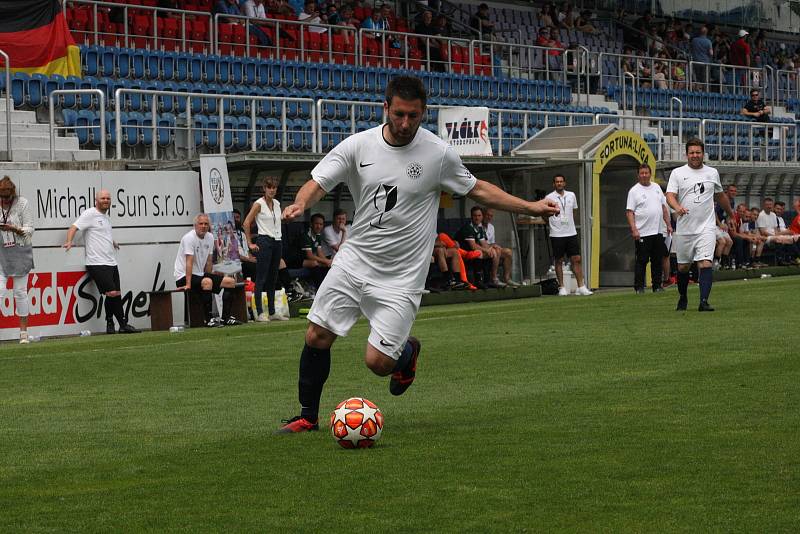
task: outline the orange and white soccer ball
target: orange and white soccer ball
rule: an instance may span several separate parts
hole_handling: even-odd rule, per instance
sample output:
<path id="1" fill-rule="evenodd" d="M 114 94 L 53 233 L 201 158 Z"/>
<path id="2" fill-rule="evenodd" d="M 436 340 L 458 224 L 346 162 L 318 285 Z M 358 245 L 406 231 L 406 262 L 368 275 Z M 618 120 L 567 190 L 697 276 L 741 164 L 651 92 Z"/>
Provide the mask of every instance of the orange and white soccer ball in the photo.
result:
<path id="1" fill-rule="evenodd" d="M 331 433 L 340 446 L 350 449 L 371 447 L 380 438 L 384 423 L 383 415 L 375 404 L 365 398 L 355 397 L 340 402 L 331 415 L 330 424 Z"/>

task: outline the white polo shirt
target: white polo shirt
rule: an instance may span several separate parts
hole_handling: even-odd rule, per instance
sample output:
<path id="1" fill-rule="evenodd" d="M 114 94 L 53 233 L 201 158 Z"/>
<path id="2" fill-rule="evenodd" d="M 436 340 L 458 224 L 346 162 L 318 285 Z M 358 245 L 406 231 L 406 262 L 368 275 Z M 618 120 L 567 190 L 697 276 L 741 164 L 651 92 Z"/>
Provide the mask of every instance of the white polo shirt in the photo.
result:
<path id="1" fill-rule="evenodd" d="M 79 230 L 84 232 L 85 254 L 85 265 L 96 265 L 117 266 L 113 242 L 112 227 L 109 216 L 92 207 L 85 210 L 73 224 Z"/>

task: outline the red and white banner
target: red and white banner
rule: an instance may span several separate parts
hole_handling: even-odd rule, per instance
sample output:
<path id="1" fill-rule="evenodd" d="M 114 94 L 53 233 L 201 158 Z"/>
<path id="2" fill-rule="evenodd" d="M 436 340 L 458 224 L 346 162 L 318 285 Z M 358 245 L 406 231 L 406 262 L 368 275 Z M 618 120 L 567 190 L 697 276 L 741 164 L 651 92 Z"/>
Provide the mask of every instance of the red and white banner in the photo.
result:
<path id="1" fill-rule="evenodd" d="M 493 156 L 492 149 L 488 133 L 489 111 L 488 107 L 451 107 L 438 109 L 438 130 L 441 138 L 450 144 L 456 151 L 460 155 Z"/>
<path id="2" fill-rule="evenodd" d="M 94 194 L 101 189 L 110 189 L 113 202 L 109 212 L 114 230 L 114 238 L 120 245 L 117 256 L 121 280 L 123 304 L 132 325 L 143 328 L 150 328 L 148 291 L 174 288 L 173 266 L 180 237 L 192 227 L 192 219 L 200 210 L 200 189 L 197 172 L 120 171 L 116 172 L 84 171 L 0 171 L 16 182 L 19 195 L 27 198 L 33 211 L 35 231 L 33 238 L 35 267 L 29 276 L 29 327 L 32 334 L 43 336 L 78 334 L 82 330 L 105 331 L 105 314 L 102 297 L 85 273 L 82 243 L 79 232 L 75 248 L 68 252 L 61 248 L 69 227 L 83 210 L 94 205 Z M 15 315 L 13 297 L 9 290 L 0 294 L 0 339 L 15 339 L 18 335 L 18 320 Z M 183 321 L 183 299 L 177 295 L 174 304 L 174 321 Z"/>

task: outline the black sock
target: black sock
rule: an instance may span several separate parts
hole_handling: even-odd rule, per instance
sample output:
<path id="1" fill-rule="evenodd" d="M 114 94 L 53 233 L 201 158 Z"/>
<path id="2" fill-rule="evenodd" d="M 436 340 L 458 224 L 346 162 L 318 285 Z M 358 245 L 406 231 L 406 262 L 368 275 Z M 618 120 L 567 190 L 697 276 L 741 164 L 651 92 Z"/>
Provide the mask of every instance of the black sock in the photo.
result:
<path id="1" fill-rule="evenodd" d="M 114 312 L 114 305 L 112 301 L 113 297 L 109 297 L 105 296 L 104 307 L 106 319 L 106 322 L 113 325 L 114 317 L 115 313 Z"/>
<path id="2" fill-rule="evenodd" d="M 712 268 L 703 268 L 699 270 L 700 299 L 702 302 L 707 301 L 711 291 L 712 283 Z"/>
<path id="3" fill-rule="evenodd" d="M 401 371 L 407 368 L 411 361 L 411 357 L 413 352 L 413 348 L 410 342 L 407 341 L 401 353 L 392 372 Z"/>
<path id="4" fill-rule="evenodd" d="M 301 416 L 311 422 L 316 422 L 318 418 L 320 399 L 324 385 L 329 375 L 331 362 L 330 349 L 319 349 L 311 347 L 305 344 L 301 356 L 299 370 L 299 401 L 301 405 Z"/>
<path id="5" fill-rule="evenodd" d="M 278 279 L 285 290 L 288 294 L 290 291 L 292 286 L 288 268 L 283 268 L 278 271 Z"/>
<path id="6" fill-rule="evenodd" d="M 230 313 L 233 298 L 233 294 L 231 290 L 227 288 L 223 290 L 222 299 L 222 314 L 223 320 L 231 316 L 231 311 Z"/>
<path id="7" fill-rule="evenodd" d="M 677 282 L 679 294 L 682 297 L 686 297 L 690 274 L 688 271 L 684 272 L 678 271 L 677 276 Z"/>
<path id="8" fill-rule="evenodd" d="M 116 318 L 119 325 L 121 326 L 127 323 L 124 314 L 122 303 L 122 300 L 120 296 L 116 296 L 114 297 L 106 297 L 106 302 L 108 306 L 110 306 L 111 314 Z M 111 322 L 108 313 L 109 308 L 106 308 L 107 314 L 107 322 Z"/>
<path id="9" fill-rule="evenodd" d="M 206 321 L 210 320 L 212 316 L 212 293 L 209 291 L 200 291 L 200 299 L 203 306 Z"/>

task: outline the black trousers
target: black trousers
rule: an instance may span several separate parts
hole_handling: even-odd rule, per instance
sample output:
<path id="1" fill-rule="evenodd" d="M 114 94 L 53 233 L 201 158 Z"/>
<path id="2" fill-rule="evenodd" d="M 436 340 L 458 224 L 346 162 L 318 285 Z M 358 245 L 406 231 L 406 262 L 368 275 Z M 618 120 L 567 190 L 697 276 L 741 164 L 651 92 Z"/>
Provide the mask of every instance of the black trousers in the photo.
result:
<path id="1" fill-rule="evenodd" d="M 651 263 L 651 271 L 652 285 L 653 289 L 661 287 L 662 275 L 662 261 L 665 254 L 665 250 L 664 238 L 660 233 L 655 235 L 647 236 L 641 238 L 635 242 L 635 255 L 634 290 L 643 289 L 645 286 L 645 275 L 647 263 Z"/>
<path id="2" fill-rule="evenodd" d="M 256 240 L 259 250 L 255 255 L 257 260 L 256 269 L 257 273 L 256 277 L 254 295 L 257 313 L 261 314 L 263 310 L 262 299 L 261 293 L 266 291 L 268 299 L 268 314 L 273 315 L 275 311 L 274 295 L 277 276 L 282 249 L 280 240 L 276 240 L 266 235 L 258 235 Z"/>

